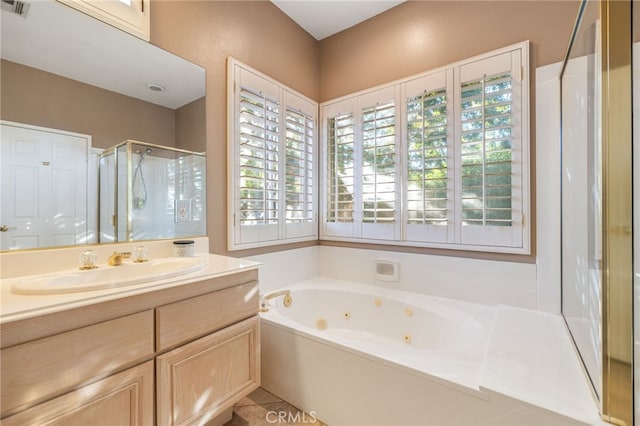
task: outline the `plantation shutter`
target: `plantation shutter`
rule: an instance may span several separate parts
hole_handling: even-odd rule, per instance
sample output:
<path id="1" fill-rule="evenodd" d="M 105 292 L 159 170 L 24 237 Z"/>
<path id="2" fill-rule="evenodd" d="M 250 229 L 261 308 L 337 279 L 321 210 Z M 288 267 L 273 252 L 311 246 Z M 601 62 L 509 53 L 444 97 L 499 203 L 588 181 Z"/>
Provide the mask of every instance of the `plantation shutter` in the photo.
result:
<path id="1" fill-rule="evenodd" d="M 314 156 L 315 152 L 317 106 L 293 94 L 286 92 L 285 97 L 286 108 L 285 119 L 285 135 L 286 145 L 285 164 L 285 211 L 286 229 L 285 233 L 287 238 L 307 236 L 315 236 L 317 232 L 315 206 L 315 192 L 316 182 Z"/>
<path id="2" fill-rule="evenodd" d="M 325 161 L 326 179 L 326 190 L 323 227 L 326 235 L 345 237 L 354 237 L 355 210 L 356 170 L 356 136 L 355 101 L 348 101 L 333 104 L 324 108 L 324 119 L 326 147 Z"/>
<path id="3" fill-rule="evenodd" d="M 356 177 L 361 186 L 357 193 L 360 197 L 357 202 L 361 227 L 361 238 L 391 240 L 399 238 L 400 186 L 401 179 L 398 172 L 397 154 L 399 145 L 397 93 L 394 86 L 365 94 L 359 97 L 360 117 L 357 130 L 360 142 L 356 147 L 359 160 Z"/>
<path id="4" fill-rule="evenodd" d="M 279 239 L 279 223 L 282 219 L 279 212 L 280 192 L 279 178 L 280 172 L 280 105 L 278 88 L 271 83 L 245 70 L 241 70 L 237 88 L 238 92 L 237 109 L 238 114 L 237 153 L 238 196 L 236 202 L 236 224 L 237 242 L 246 243 Z"/>
<path id="5" fill-rule="evenodd" d="M 404 85 L 403 98 L 405 102 L 404 117 L 406 121 L 405 204 L 406 240 L 445 243 L 453 239 L 453 183 L 454 179 L 453 148 L 449 146 L 452 133 L 453 113 L 452 101 L 453 91 L 453 70 L 447 70 L 409 81 Z"/>
<path id="6" fill-rule="evenodd" d="M 317 238 L 315 155 L 317 132 L 317 104 L 293 92 L 254 70 L 230 58 L 229 69 L 230 80 L 228 88 L 229 98 L 229 170 L 231 174 L 229 181 L 229 205 L 232 209 L 229 222 L 229 250 L 271 245 L 280 241 L 302 241 Z"/>
<path id="7" fill-rule="evenodd" d="M 522 147 L 522 113 L 521 50 L 516 50 L 461 66 L 459 84 L 457 88 L 458 110 L 458 171 L 459 177 L 457 196 L 459 241 L 464 244 L 476 244 L 512 247 L 522 247 L 523 198 Z"/>

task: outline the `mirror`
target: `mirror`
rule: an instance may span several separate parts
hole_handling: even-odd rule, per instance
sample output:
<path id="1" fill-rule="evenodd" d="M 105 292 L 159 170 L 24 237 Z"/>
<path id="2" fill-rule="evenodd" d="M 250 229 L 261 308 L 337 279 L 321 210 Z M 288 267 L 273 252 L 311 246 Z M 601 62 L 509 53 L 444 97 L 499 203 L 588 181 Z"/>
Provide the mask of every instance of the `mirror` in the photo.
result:
<path id="1" fill-rule="evenodd" d="M 24 16 L 2 7 L 1 38 L 1 63 L 2 177 L 0 181 L 3 207 L 0 215 L 0 241 L 2 250 L 93 243 L 99 242 L 98 157 L 102 151 L 131 140 L 168 148 L 202 154 L 205 150 L 205 71 L 198 66 L 53 0 L 39 0 L 30 3 Z M 172 233 L 164 231 L 156 235 L 145 233 L 143 239 L 165 238 Z M 148 224 L 152 230 L 154 215 L 149 215 Z M 36 235 L 24 238 L 27 228 Z M 30 153 L 33 164 L 23 162 Z M 170 237 L 197 236 L 176 234 Z M 12 156 L 13 165 L 5 162 Z M 154 163 L 149 155 L 147 164 Z M 184 206 L 173 199 L 174 204 Z"/>

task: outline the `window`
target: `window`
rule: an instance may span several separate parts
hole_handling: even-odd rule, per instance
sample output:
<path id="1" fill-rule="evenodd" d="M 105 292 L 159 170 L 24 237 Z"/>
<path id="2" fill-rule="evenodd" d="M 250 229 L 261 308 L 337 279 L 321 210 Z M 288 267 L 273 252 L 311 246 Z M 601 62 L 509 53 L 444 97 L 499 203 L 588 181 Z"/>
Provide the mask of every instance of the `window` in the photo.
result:
<path id="1" fill-rule="evenodd" d="M 352 223 L 354 219 L 353 200 L 355 171 L 354 158 L 354 120 L 353 113 L 339 114 L 327 120 L 327 138 L 329 163 L 328 178 L 328 192 L 329 202 L 327 216 L 327 222 L 336 223 Z"/>
<path id="2" fill-rule="evenodd" d="M 129 33 L 146 41 L 150 40 L 150 6 L 151 0 L 113 0 L 109 1 L 105 0 L 100 1 L 88 0 L 58 0 L 58 1 L 89 15 L 106 23 Z"/>
<path id="3" fill-rule="evenodd" d="M 397 128 L 397 89 L 393 87 L 371 92 L 358 98 L 335 103 L 324 108 L 325 120 L 325 151 L 327 156 L 325 185 L 326 189 L 325 208 L 324 235 L 336 237 L 350 237 L 383 240 L 395 240 L 400 236 L 399 209 L 400 200 L 399 193 L 398 133 Z"/>
<path id="4" fill-rule="evenodd" d="M 454 235 L 455 211 L 453 198 L 455 177 L 453 169 L 455 148 L 450 145 L 454 127 L 453 102 L 453 70 L 445 70 L 416 78 L 405 82 L 403 86 L 404 111 L 406 135 L 405 180 L 404 190 L 405 204 L 405 240 L 411 242 L 447 243 Z"/>
<path id="5" fill-rule="evenodd" d="M 235 60 L 230 59 L 228 96 L 229 102 L 229 170 L 232 175 L 229 190 L 229 205 L 232 211 L 229 217 L 229 249 L 234 250 L 317 238 L 315 157 L 317 104 L 294 92 L 281 84 Z"/>
<path id="6" fill-rule="evenodd" d="M 528 45 L 524 42 L 379 88 L 325 103 L 322 107 L 325 181 L 324 188 L 321 238 L 326 239 L 387 243 L 501 252 L 529 253 L 529 231 L 523 222 L 529 211 L 528 139 Z"/>

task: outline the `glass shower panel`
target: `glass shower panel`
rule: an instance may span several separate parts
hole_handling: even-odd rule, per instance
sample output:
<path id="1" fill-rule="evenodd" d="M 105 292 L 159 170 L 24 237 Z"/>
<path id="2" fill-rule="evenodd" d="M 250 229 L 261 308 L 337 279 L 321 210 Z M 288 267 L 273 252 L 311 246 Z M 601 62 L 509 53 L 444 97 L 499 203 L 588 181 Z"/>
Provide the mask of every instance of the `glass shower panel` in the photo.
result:
<path id="1" fill-rule="evenodd" d="M 116 167 L 116 160 L 115 151 L 113 149 L 102 152 L 99 161 L 99 242 L 117 242 L 115 224 L 115 197 L 116 191 L 115 187 L 116 181 L 115 177 Z"/>
<path id="2" fill-rule="evenodd" d="M 128 228 L 128 203 L 128 174 L 126 166 L 128 162 L 128 151 L 129 145 L 126 144 L 116 147 L 116 174 L 115 213 L 114 219 L 116 236 L 116 241 L 129 241 L 127 230 Z"/>
<path id="3" fill-rule="evenodd" d="M 577 25 L 569 54 L 565 62 L 561 77 L 562 103 L 562 247 L 562 312 L 578 349 L 596 395 L 600 400 L 602 393 L 602 338 L 601 334 L 602 320 L 601 313 L 602 261 L 602 147 L 600 114 L 601 94 L 600 86 L 601 74 L 601 61 L 599 49 L 599 3 L 590 1 L 583 3 L 581 22 Z"/>

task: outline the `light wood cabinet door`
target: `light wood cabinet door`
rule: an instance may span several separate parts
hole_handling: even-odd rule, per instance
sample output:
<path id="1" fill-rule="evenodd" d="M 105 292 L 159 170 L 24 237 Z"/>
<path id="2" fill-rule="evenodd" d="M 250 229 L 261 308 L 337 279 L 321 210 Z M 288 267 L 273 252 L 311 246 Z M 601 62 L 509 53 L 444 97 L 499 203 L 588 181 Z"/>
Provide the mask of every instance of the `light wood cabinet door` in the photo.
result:
<path id="1" fill-rule="evenodd" d="M 245 395 L 259 386 L 260 374 L 259 349 L 259 318 L 255 316 L 156 357 L 157 385 L 157 421 L 159 425 L 180 425 L 203 424 L 231 406 Z"/>
<path id="2" fill-rule="evenodd" d="M 1 416 L 8 416 L 118 371 L 152 358 L 154 353 L 154 322 L 152 309 L 138 313 L 111 320 L 4 349 L 0 353 L 0 382 Z"/>
<path id="3" fill-rule="evenodd" d="M 89 425 L 96 426 L 153 425 L 154 369 L 153 360 L 142 364 L 38 405 L 2 420 L 2 426 L 40 425 L 45 424 L 51 426 L 84 426 Z"/>

